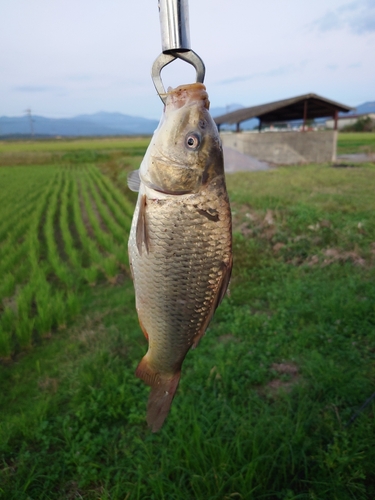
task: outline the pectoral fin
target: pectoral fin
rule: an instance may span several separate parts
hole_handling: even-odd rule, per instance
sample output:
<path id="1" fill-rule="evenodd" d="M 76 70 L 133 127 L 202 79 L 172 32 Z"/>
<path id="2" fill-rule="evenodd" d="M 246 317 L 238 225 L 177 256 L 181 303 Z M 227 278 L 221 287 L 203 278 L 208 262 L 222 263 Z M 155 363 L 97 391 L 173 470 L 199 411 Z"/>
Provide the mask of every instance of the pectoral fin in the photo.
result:
<path id="1" fill-rule="evenodd" d="M 127 177 L 127 184 L 130 190 L 135 192 L 139 192 L 140 186 L 140 178 L 139 169 L 130 172 Z"/>
<path id="2" fill-rule="evenodd" d="M 146 213 L 147 199 L 146 195 L 143 195 L 140 201 L 140 205 L 138 214 L 138 218 L 136 228 L 136 243 L 139 255 L 142 255 L 142 244 L 144 244 L 147 253 L 149 253 L 149 237 L 146 217 Z"/>
<path id="3" fill-rule="evenodd" d="M 216 304 L 215 309 L 219 306 L 225 295 L 228 288 L 231 276 L 233 264 L 233 258 L 231 255 L 228 264 L 223 264 L 224 266 L 224 270 L 221 283 L 220 283 L 218 299 Z"/>

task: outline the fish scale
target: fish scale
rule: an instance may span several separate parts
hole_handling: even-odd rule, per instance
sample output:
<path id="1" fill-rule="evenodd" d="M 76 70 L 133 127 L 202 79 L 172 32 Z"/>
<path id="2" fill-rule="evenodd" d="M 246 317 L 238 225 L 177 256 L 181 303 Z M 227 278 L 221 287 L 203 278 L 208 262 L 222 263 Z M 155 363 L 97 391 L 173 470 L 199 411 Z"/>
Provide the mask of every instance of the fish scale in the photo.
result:
<path id="1" fill-rule="evenodd" d="M 131 252 L 134 280 L 138 283 L 137 292 L 137 310 L 142 320 L 142 324 L 150 338 L 150 348 L 153 352 L 152 364 L 155 368 L 173 372 L 176 362 L 185 356 L 202 325 L 206 313 L 215 297 L 215 290 L 222 275 L 223 255 L 228 255 L 230 248 L 230 238 L 222 238 L 223 232 L 220 222 L 213 222 L 196 212 L 196 196 L 183 201 L 160 203 L 148 203 L 146 213 L 147 220 L 149 225 L 150 249 L 149 253 L 140 257 L 136 251 Z M 227 207 L 221 210 L 224 221 L 228 218 Z M 133 225 L 130 241 L 135 241 L 135 225 Z M 187 307 L 181 307 L 181 299 L 187 303 Z M 165 293 L 160 293 L 160 283 Z M 181 205 L 185 205 L 182 216 Z M 131 248 L 135 249 L 136 245 L 131 243 Z M 197 226 L 202 228 L 197 232 Z M 207 282 L 212 286 L 207 288 Z M 168 318 L 163 314 L 168 312 Z M 164 366 L 167 359 L 168 366 Z"/>

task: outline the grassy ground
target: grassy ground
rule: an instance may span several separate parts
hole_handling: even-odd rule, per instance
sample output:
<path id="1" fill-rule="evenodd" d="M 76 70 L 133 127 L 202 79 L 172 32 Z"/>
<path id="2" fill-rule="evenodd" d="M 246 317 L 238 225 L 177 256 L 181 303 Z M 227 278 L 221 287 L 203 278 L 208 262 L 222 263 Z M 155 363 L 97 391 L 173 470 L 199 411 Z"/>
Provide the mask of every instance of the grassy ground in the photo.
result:
<path id="1" fill-rule="evenodd" d="M 196 499 L 370 499 L 375 497 L 375 439 L 374 404 L 370 404 L 348 425 L 352 416 L 375 390 L 375 217 L 374 212 L 375 166 L 368 164 L 359 167 L 342 169 L 329 166 L 288 167 L 266 172 L 230 174 L 227 179 L 234 217 L 234 269 L 230 297 L 225 298 L 198 349 L 188 354 L 178 392 L 166 423 L 160 433 L 151 435 L 144 424 L 148 389 L 133 373 L 147 346 L 137 322 L 132 284 L 128 278 L 110 282 L 103 277 L 93 287 L 83 282 L 76 292 L 81 310 L 62 331 L 52 327 L 50 339 L 39 339 L 28 353 L 22 350 L 0 368 L 0 498 L 9 499 Z M 130 203 L 134 200 L 124 186 L 126 170 L 135 166 L 141 156 L 124 146 L 122 153 L 103 149 L 95 160 L 96 149 L 79 150 L 77 155 L 65 158 L 63 170 L 58 165 L 0 168 L 0 182 L 11 190 L 13 172 L 35 171 L 35 185 L 48 182 L 55 169 L 69 172 L 70 181 L 86 179 L 87 185 L 97 166 L 102 173 L 92 178 L 101 186 L 106 178 Z M 18 183 L 23 195 L 28 196 L 26 183 Z"/>
<path id="2" fill-rule="evenodd" d="M 354 133 L 340 133 L 338 137 L 337 152 L 339 154 L 344 154 L 363 153 L 367 154 L 375 152 L 375 132 L 356 132 Z"/>
<path id="3" fill-rule="evenodd" d="M 122 150 L 126 154 L 131 154 L 134 148 L 142 150 L 148 146 L 149 138 L 115 137 L 114 138 L 76 139 L 72 139 L 27 141 L 0 141 L 0 153 L 13 152 L 24 152 L 53 151 L 62 152 L 71 151 L 98 151 L 105 150 L 109 151 L 118 150 Z"/>

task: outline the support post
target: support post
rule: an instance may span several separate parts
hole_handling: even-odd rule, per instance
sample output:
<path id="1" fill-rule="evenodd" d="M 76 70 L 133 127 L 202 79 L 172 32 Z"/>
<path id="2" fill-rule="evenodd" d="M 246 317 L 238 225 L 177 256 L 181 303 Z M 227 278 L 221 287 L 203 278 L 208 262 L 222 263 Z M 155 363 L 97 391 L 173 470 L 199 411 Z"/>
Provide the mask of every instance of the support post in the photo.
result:
<path id="1" fill-rule="evenodd" d="M 303 122 L 303 126 L 302 131 L 305 132 L 306 128 L 305 130 L 307 118 L 307 98 L 304 102 L 304 107 Z"/>
<path id="2" fill-rule="evenodd" d="M 237 133 L 240 132 L 240 123 L 238 123 L 240 122 L 236 123 L 236 131 Z"/>
<path id="3" fill-rule="evenodd" d="M 262 123 L 261 119 L 259 119 L 258 131 L 260 134 L 261 131 Z"/>
<path id="4" fill-rule="evenodd" d="M 334 130 L 337 131 L 338 127 L 338 110 L 336 109 L 334 113 Z"/>

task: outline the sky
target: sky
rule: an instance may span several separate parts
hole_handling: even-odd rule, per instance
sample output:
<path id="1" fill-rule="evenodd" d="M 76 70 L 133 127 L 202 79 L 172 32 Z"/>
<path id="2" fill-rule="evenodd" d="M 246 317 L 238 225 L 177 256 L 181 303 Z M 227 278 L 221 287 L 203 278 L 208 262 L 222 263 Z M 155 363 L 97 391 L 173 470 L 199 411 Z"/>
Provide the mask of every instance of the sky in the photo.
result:
<path id="1" fill-rule="evenodd" d="M 33 114 L 49 117 L 68 117 L 101 111 L 118 112 L 130 115 L 158 119 L 163 107 L 150 76 L 152 63 L 161 52 L 160 25 L 157 0 L 0 0 L 0 116 L 21 116 L 29 107 Z M 206 68 L 205 82 L 212 107 L 227 106 L 234 103 L 249 106 L 261 104 L 312 92 L 350 106 L 375 100 L 375 0 L 261 0 L 189 0 L 189 16 L 191 47 L 204 61 Z M 195 82 L 195 70 L 189 65 L 179 60 L 172 63 L 161 72 L 165 87 Z"/>

